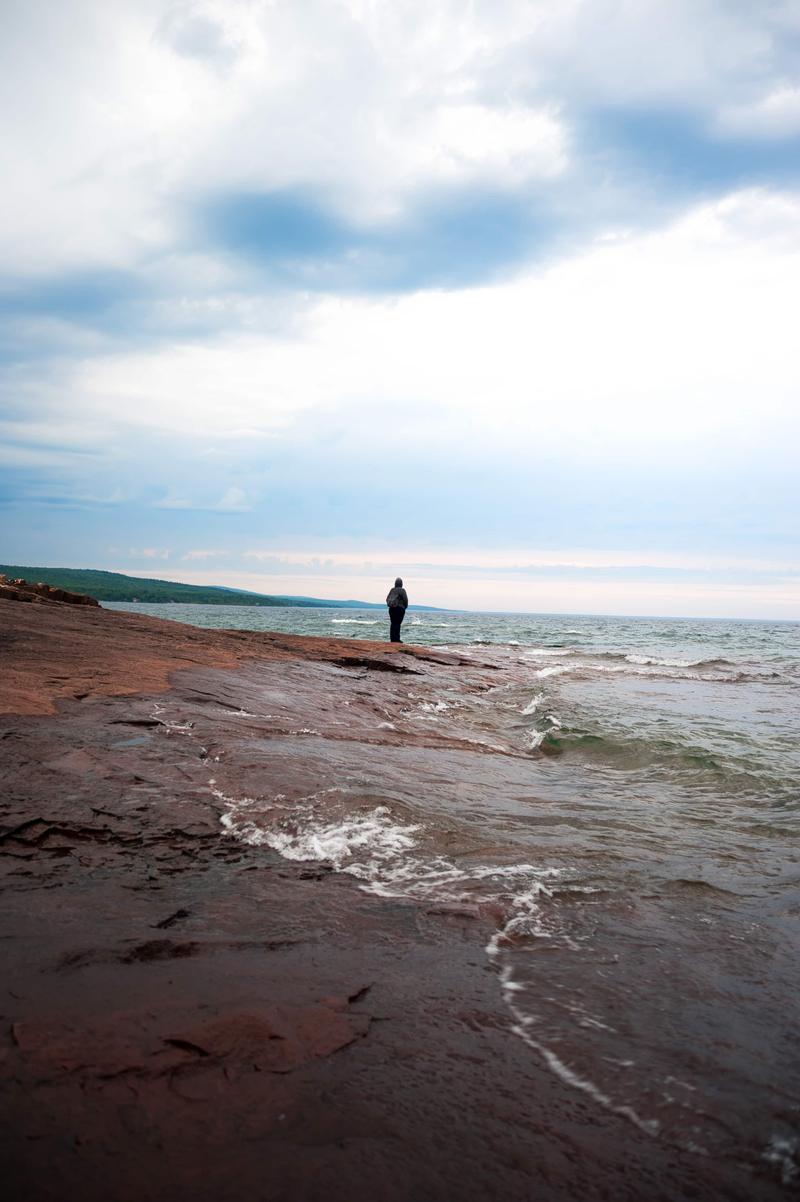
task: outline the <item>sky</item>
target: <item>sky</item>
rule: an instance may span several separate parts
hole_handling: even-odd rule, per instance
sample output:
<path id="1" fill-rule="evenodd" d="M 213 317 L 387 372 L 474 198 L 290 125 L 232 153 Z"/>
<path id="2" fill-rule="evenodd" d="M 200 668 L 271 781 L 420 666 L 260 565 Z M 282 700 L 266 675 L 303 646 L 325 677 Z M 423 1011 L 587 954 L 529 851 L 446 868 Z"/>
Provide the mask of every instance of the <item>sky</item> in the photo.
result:
<path id="1" fill-rule="evenodd" d="M 312 0 L 3 0 L 0 20 L 0 561 L 22 565 L 87 567 L 284 594 L 380 601 L 398 573 L 415 603 L 494 610 L 800 619 L 798 452 L 800 438 L 800 0 Z"/>

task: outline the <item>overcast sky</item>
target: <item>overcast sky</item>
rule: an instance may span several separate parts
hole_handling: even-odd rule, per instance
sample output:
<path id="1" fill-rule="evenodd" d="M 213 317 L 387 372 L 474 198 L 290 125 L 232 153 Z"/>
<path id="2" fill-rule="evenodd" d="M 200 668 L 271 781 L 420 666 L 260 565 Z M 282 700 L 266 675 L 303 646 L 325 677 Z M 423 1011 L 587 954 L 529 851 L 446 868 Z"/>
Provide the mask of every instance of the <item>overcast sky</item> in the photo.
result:
<path id="1" fill-rule="evenodd" d="M 24 565 L 93 567 L 273 592 L 380 600 L 398 571 L 420 604 L 533 611 L 800 618 L 798 454 L 800 438 L 800 0 L 19 0 L 0 6 L 0 208 L 0 560 Z"/>

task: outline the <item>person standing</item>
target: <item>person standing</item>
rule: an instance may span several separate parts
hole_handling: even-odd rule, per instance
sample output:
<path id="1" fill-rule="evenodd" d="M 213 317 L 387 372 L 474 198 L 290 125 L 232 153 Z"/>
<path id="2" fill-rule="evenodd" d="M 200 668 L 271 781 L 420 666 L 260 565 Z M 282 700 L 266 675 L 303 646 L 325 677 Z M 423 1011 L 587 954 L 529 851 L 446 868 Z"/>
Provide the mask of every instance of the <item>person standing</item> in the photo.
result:
<path id="1" fill-rule="evenodd" d="M 386 602 L 389 610 L 390 626 L 390 642 L 401 642 L 400 635 L 400 629 L 409 603 L 407 593 L 403 585 L 402 578 L 397 577 L 394 586 L 387 595 Z"/>

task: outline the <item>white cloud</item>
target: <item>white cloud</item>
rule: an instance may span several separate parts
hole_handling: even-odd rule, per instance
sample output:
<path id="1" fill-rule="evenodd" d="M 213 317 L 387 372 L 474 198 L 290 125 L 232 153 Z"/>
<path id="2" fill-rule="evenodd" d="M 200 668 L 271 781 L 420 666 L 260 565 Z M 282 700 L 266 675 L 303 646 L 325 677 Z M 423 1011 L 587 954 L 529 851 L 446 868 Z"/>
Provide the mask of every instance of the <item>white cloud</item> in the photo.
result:
<path id="1" fill-rule="evenodd" d="M 555 177 L 570 161 L 569 113 L 584 106 L 675 105 L 705 113 L 709 125 L 782 134 L 797 129 L 797 91 L 781 80 L 781 33 L 797 31 L 796 7 L 769 5 L 763 13 L 715 0 L 640 0 L 635 6 L 611 0 L 501 0 L 473 7 L 454 0 L 431 0 L 422 16 L 417 0 L 335 3 L 326 0 L 188 0 L 178 5 L 161 0 L 74 0 L 68 5 L 32 0 L 4 14 L 0 98 L 9 116 L 0 146 L 5 208 L 0 253 L 7 271 L 42 273 L 68 269 L 142 264 L 181 241 L 181 202 L 209 190 L 308 188 L 330 194 L 348 216 L 379 219 L 404 208 L 410 197 L 438 183 L 482 179 L 496 188 Z"/>
<path id="2" fill-rule="evenodd" d="M 661 454 L 718 455 L 773 443 L 780 446 L 796 433 L 800 366 L 794 349 L 796 281 L 800 265 L 800 197 L 748 191 L 698 208 L 660 232 L 605 242 L 546 271 L 489 287 L 409 295 L 399 300 L 323 298 L 309 303 L 304 321 L 288 337 L 241 335 L 150 352 L 96 357 L 80 365 L 63 388 L 64 410 L 89 422 L 114 421 L 119 427 L 218 438 L 251 451 L 255 436 L 286 432 L 324 413 L 348 415 L 358 406 L 375 415 L 385 410 L 400 416 L 403 440 L 486 438 L 486 453 L 511 441 L 520 445 L 545 438 L 554 455 L 575 451 L 623 456 L 645 445 Z M 225 508 L 242 508 L 247 500 L 234 489 L 216 503 Z M 173 507 L 185 504 L 181 494 L 160 504 Z"/>
<path id="3" fill-rule="evenodd" d="M 165 560 L 170 557 L 170 550 L 161 548 L 148 547 L 144 548 L 131 548 L 127 551 L 130 557 L 136 559 L 144 558 L 149 559 L 158 559 Z"/>
<path id="4" fill-rule="evenodd" d="M 421 539 L 414 544 L 379 546 L 373 539 L 365 549 L 363 542 L 346 550 L 339 549 L 345 540 L 337 539 L 333 546 L 314 545 L 300 550 L 282 543 L 270 548 L 250 549 L 242 552 L 242 560 L 257 563 L 263 571 L 304 574 L 332 573 L 365 576 L 376 571 L 392 573 L 399 567 L 422 578 L 452 574 L 471 577 L 478 575 L 538 574 L 543 569 L 552 575 L 560 569 L 613 570 L 637 569 L 670 571 L 676 569 L 695 572 L 797 574 L 800 569 L 797 562 L 783 559 L 758 558 L 720 553 L 667 552 L 643 546 L 639 549 L 612 550 L 563 547 L 557 551 L 527 546 L 514 548 L 460 547 L 456 548 L 430 545 Z"/>
<path id="5" fill-rule="evenodd" d="M 800 132 L 800 87 L 784 86 L 770 92 L 753 103 L 735 105 L 721 109 L 718 118 L 719 129 L 725 134 L 746 135 L 767 139 L 777 139 L 797 136 Z"/>
<path id="6" fill-rule="evenodd" d="M 6 270 L 38 273 L 136 264 L 180 241 L 175 200 L 208 189 L 326 187 L 351 212 L 383 214 L 396 208 L 399 197 L 436 180 L 490 174 L 494 185 L 558 171 L 564 164 L 565 140 L 558 118 L 548 104 L 479 99 L 485 62 L 495 44 L 492 21 L 455 18 L 448 4 L 421 23 L 380 3 L 369 13 L 322 1 L 270 4 L 231 0 L 168 5 L 158 0 L 78 0 L 66 7 L 33 0 L 7 18 L 0 60 L 0 98 L 13 117 L 4 131 L 0 160 L 4 184 L 4 219 L 0 250 Z"/>
<path id="7" fill-rule="evenodd" d="M 245 490 L 237 486 L 231 486 L 224 493 L 217 503 L 211 507 L 221 512 L 242 512 L 250 510 L 252 508 Z"/>
<path id="8" fill-rule="evenodd" d="M 78 459 L 77 465 L 80 471 L 82 454 L 77 451 L 53 450 L 49 449 L 45 446 L 28 446 L 6 445 L 0 444 L 0 464 L 8 468 L 64 468 L 70 466 L 70 459 L 73 463 Z"/>
<path id="9" fill-rule="evenodd" d="M 154 503 L 154 508 L 171 510 L 173 509 L 182 510 L 195 508 L 193 503 L 186 497 L 177 493 L 171 489 L 166 495 Z"/>
<path id="10" fill-rule="evenodd" d="M 209 490 L 207 486 L 203 488 L 193 487 L 191 496 L 172 489 L 164 496 L 155 502 L 152 506 L 157 509 L 176 510 L 190 510 L 228 512 L 245 512 L 252 509 L 252 501 L 245 490 L 236 485 L 231 485 L 219 496 L 215 498 L 209 495 Z M 204 552 L 206 556 L 214 552 Z"/>
<path id="11" fill-rule="evenodd" d="M 614 0 L 560 0 L 542 5 L 524 6 L 535 11 L 536 19 L 525 22 L 517 10 L 514 18 L 518 34 L 499 66 L 505 77 L 559 90 L 576 102 L 584 105 L 659 109 L 676 104 L 683 112 L 690 108 L 710 115 L 734 98 L 744 99 L 759 82 L 770 78 L 783 56 L 782 37 L 798 32 L 800 21 L 795 4 L 739 5 L 720 0 L 638 0 L 634 4 Z M 517 6 L 499 5 L 507 12 Z"/>

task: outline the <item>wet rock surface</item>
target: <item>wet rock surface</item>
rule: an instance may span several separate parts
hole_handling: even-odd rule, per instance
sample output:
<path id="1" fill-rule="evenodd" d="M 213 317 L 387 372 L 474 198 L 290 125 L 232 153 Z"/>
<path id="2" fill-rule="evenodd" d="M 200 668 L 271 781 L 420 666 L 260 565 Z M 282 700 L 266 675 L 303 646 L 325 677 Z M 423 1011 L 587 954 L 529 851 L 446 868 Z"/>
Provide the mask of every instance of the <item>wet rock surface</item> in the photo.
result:
<path id="1" fill-rule="evenodd" d="M 250 846 L 223 834 L 211 774 L 224 769 L 224 750 L 206 737 L 216 711 L 240 718 L 243 682 L 256 676 L 275 704 L 273 725 L 241 778 L 256 773 L 266 794 L 306 791 L 345 748 L 352 761 L 395 756 L 408 772 L 414 754 L 441 754 L 450 772 L 470 753 L 452 731 L 414 730 L 399 711 L 399 685 L 468 671 L 479 691 L 489 671 L 451 656 L 368 644 L 200 631 L 127 615 L 8 603 L 2 635 L 3 678 L 0 726 L 3 984 L 0 988 L 0 1173 L 13 1199 L 329 1199 L 577 1199 L 778 1198 L 781 1188 L 660 1144 L 550 1075 L 512 1034 L 493 971 L 480 950 L 492 928 L 490 916 L 372 896 L 321 863 L 289 862 L 264 846 Z M 297 697 L 315 697 L 318 730 L 305 742 Z"/>
<path id="2" fill-rule="evenodd" d="M 193 666 L 232 667 L 252 659 L 275 662 L 309 659 L 336 663 L 343 667 L 407 674 L 416 673 L 415 663 L 458 663 L 459 657 L 404 645 L 333 639 L 311 639 L 292 635 L 231 630 L 206 630 L 143 616 L 95 608 L 79 610 L 67 605 L 28 606 L 0 598 L 0 654 L 4 668 L 0 680 L 0 713 L 54 713 L 57 701 L 167 690 L 172 671 Z"/>

